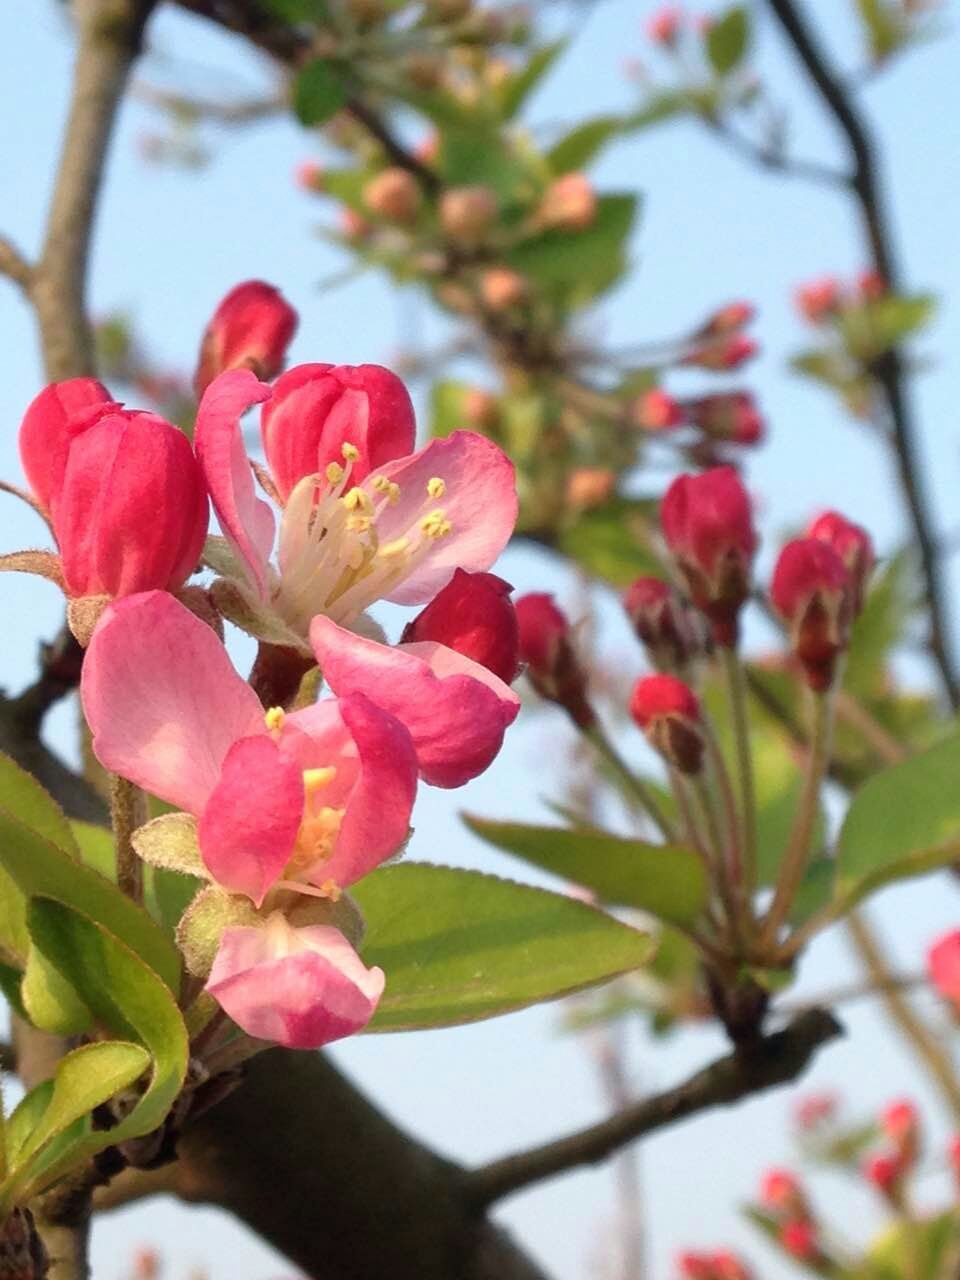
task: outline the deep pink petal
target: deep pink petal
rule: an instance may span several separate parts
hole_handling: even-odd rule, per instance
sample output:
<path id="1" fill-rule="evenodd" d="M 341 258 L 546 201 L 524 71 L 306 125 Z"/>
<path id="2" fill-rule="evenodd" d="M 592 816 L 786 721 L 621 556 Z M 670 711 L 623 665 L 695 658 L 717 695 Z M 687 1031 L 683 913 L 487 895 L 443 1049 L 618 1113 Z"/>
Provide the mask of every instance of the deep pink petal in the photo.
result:
<path id="1" fill-rule="evenodd" d="M 513 463 L 499 447 L 478 433 L 459 431 L 442 440 L 434 440 L 418 452 L 377 469 L 401 487 L 399 500 L 380 514 L 376 531 L 382 544 L 416 530 L 422 516 L 435 509 L 442 509 L 453 526 L 450 533 L 436 540 L 412 572 L 388 598 L 396 603 L 411 604 L 429 601 L 448 583 L 457 567 L 473 572 L 489 569 L 509 541 L 517 519 L 518 504 Z M 447 485 L 443 496 L 435 501 L 427 496 L 427 482 L 437 476 Z"/>
<path id="2" fill-rule="evenodd" d="M 258 907 L 290 859 L 303 814 L 304 790 L 302 773 L 297 764 L 284 755 L 270 736 L 263 735 L 237 740 L 227 753 L 219 779 L 208 800 L 198 826 L 198 840 L 205 865 L 217 882 L 232 892 L 246 894 Z"/>
<path id="3" fill-rule="evenodd" d="M 92 732 L 94 754 L 104 767 L 127 778 L 166 801 L 199 816 L 217 782 L 229 747 L 239 738 L 266 732 L 262 709 L 255 694 L 234 669 L 224 647 L 213 631 L 170 595 L 160 591 L 127 597 L 108 607 L 94 633 L 83 664 L 81 694 L 84 712 Z"/>
<path id="4" fill-rule="evenodd" d="M 243 560 L 254 586 L 265 597 L 267 589 L 267 565 L 273 542 L 275 523 L 270 506 L 256 496 L 253 479 L 240 428 L 240 419 L 247 409 L 268 399 L 272 391 L 249 370 L 234 369 L 215 378 L 204 394 L 199 407 L 195 431 L 196 450 L 222 530 Z"/>
<path id="5" fill-rule="evenodd" d="M 255 1038 L 272 1041 L 290 1048 L 315 1049 L 361 1030 L 372 1017 L 384 988 L 384 973 L 378 968 L 367 969 L 343 935 L 332 926 L 311 926 L 294 930 L 277 913 L 264 928 L 240 927 L 225 929 L 206 988 L 238 1026 Z"/>
<path id="6" fill-rule="evenodd" d="M 343 699 L 359 692 L 376 699 L 376 704 L 396 717 L 409 731 L 417 753 L 421 776 L 429 783 L 445 787 L 458 787 L 487 768 L 500 749 L 505 730 L 519 710 L 519 697 L 489 670 L 443 646 L 430 643 L 391 647 L 356 635 L 319 616 L 311 624 L 310 639 L 323 675 L 331 690 Z"/>

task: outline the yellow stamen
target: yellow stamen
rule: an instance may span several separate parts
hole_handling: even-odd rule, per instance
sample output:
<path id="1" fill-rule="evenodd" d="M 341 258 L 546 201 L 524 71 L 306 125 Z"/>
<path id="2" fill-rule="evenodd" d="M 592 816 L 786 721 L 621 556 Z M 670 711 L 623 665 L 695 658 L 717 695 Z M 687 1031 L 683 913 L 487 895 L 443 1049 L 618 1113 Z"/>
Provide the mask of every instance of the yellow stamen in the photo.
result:
<path id="1" fill-rule="evenodd" d="M 391 483 L 387 477 L 382 475 L 378 475 L 372 478 L 372 486 L 378 493 L 385 493 L 389 491 Z"/>
<path id="2" fill-rule="evenodd" d="M 438 508 L 426 515 L 420 522 L 420 526 L 424 534 L 431 539 L 442 538 L 452 531 L 452 523 L 446 519 L 446 515 L 443 509 Z"/>
<path id="3" fill-rule="evenodd" d="M 271 732 L 276 732 L 282 729 L 286 716 L 285 711 L 280 706 L 275 706 L 268 709 L 265 713 L 264 718 L 267 729 Z"/>
<path id="4" fill-rule="evenodd" d="M 329 898 L 331 902 L 335 903 L 339 901 L 341 896 L 341 887 L 333 880 L 328 878 L 320 887 L 320 895 Z"/>
<path id="5" fill-rule="evenodd" d="M 342 446 L 341 451 L 343 458 L 348 462 L 354 463 L 359 461 L 360 453 L 356 446 L 349 442 L 345 442 Z"/>
<path id="6" fill-rule="evenodd" d="M 344 474 L 343 468 L 337 462 L 331 462 L 327 465 L 325 473 L 329 483 L 334 486 L 338 484 L 342 481 Z"/>
<path id="7" fill-rule="evenodd" d="M 426 487 L 428 495 L 435 500 L 443 497 L 446 489 L 445 481 L 439 477 L 433 477 L 429 479 Z"/>
<path id="8" fill-rule="evenodd" d="M 303 779 L 305 791 L 310 795 L 331 782 L 336 775 L 336 766 L 325 766 L 303 770 Z"/>
<path id="9" fill-rule="evenodd" d="M 355 486 L 348 491 L 340 500 L 347 509 L 353 511 L 358 509 L 365 512 L 372 512 L 373 508 L 372 502 L 369 496 L 362 488 Z"/>
<path id="10" fill-rule="evenodd" d="M 346 527 L 348 531 L 356 533 L 365 533 L 369 532 L 372 521 L 370 516 L 366 515 L 362 515 L 352 514 L 347 518 Z"/>
<path id="11" fill-rule="evenodd" d="M 382 558 L 390 558 L 403 554 L 409 548 L 409 539 L 406 537 L 401 537 L 382 545 L 378 549 L 378 556 Z"/>

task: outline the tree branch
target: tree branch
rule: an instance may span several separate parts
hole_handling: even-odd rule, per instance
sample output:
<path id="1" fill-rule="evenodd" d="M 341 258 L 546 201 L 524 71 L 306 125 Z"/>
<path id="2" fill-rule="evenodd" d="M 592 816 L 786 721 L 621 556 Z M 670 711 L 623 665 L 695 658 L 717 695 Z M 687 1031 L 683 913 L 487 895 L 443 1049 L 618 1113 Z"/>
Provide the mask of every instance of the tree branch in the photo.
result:
<path id="1" fill-rule="evenodd" d="M 850 95 L 794 0 L 768 0 L 769 6 L 846 139 L 854 165 L 851 187 L 860 211 L 873 265 L 893 293 L 900 293 L 902 284 L 879 182 L 873 140 Z M 952 652 L 945 601 L 947 589 L 936 538 L 931 527 L 922 479 L 915 420 L 905 378 L 902 354 L 895 348 L 878 361 L 873 371 L 884 393 L 892 426 L 891 438 L 900 483 L 903 490 L 920 557 L 930 617 L 929 647 L 952 709 L 960 709 L 960 682 Z"/>
<path id="2" fill-rule="evenodd" d="M 33 277 L 33 267 L 10 240 L 5 237 L 0 236 L 0 275 L 4 275 L 20 286 L 25 292 L 29 292 Z"/>
<path id="3" fill-rule="evenodd" d="M 600 1123 L 556 1141 L 494 1161 L 474 1171 L 467 1179 L 467 1192 L 475 1205 L 482 1208 L 518 1191 L 579 1166 L 603 1160 L 625 1144 L 711 1107 L 734 1104 L 747 1096 L 797 1079 L 818 1048 L 843 1032 L 831 1013 L 816 1008 L 800 1015 L 783 1030 L 763 1038 L 753 1047 L 740 1049 L 718 1060 L 675 1088 L 643 1100 Z"/>
<path id="4" fill-rule="evenodd" d="M 852 176 L 845 172 L 814 161 L 790 157 L 754 141 L 723 120 L 713 117 L 703 116 L 703 122 L 715 138 L 752 163 L 762 168 L 823 185 L 848 189 L 852 184 Z"/>

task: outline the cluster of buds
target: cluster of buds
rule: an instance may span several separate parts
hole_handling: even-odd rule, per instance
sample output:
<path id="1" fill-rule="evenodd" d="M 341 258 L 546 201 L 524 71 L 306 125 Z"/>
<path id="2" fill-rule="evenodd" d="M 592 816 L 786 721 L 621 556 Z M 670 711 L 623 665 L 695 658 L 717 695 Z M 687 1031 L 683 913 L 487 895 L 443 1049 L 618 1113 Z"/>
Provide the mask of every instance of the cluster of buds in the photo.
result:
<path id="1" fill-rule="evenodd" d="M 655 434 L 691 427 L 709 442 L 754 446 L 762 443 L 766 433 L 765 422 L 750 391 L 740 390 L 678 400 L 657 386 L 642 394 L 634 403 L 631 410 L 632 421 L 641 429 Z"/>
<path id="2" fill-rule="evenodd" d="M 684 1251 L 676 1258 L 676 1271 L 681 1280 L 751 1280 L 753 1273 L 745 1261 L 736 1253 L 727 1249 L 704 1252 Z"/>
<path id="3" fill-rule="evenodd" d="M 679 676 L 688 675 L 692 665 L 705 651 L 706 639 L 700 617 L 671 585 L 661 579 L 650 577 L 641 577 L 634 581 L 623 595 L 623 606 L 652 666 L 658 671 Z"/>
<path id="4" fill-rule="evenodd" d="M 760 1208 L 771 1218 L 776 1229 L 777 1239 L 782 1249 L 797 1261 L 818 1265 L 824 1258 L 819 1228 L 806 1192 L 798 1178 L 788 1170 L 776 1168 L 768 1171 L 762 1178 L 759 1195 Z"/>
<path id="5" fill-rule="evenodd" d="M 845 311 L 852 307 L 877 301 L 887 295 L 888 288 L 885 279 L 875 270 L 861 272 L 852 285 L 846 285 L 837 276 L 829 275 L 800 285 L 795 292 L 795 304 L 800 315 L 811 324 L 819 326 L 833 320 Z"/>
<path id="6" fill-rule="evenodd" d="M 864 1177 L 893 1208 L 898 1209 L 902 1207 L 905 1191 L 905 1181 L 916 1165 L 920 1149 L 920 1126 L 917 1108 L 910 1100 L 900 1099 L 886 1105 L 879 1118 L 879 1130 L 886 1142 L 885 1149 L 868 1157 L 863 1166 Z"/>

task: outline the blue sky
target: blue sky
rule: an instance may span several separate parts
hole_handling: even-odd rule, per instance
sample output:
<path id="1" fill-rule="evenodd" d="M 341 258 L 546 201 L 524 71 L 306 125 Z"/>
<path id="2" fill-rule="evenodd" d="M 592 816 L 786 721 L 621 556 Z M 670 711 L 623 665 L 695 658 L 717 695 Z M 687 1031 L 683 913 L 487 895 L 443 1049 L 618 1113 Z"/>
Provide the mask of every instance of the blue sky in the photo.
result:
<path id="1" fill-rule="evenodd" d="M 744 297 L 757 302 L 763 355 L 749 375 L 771 423 L 771 442 L 748 463 L 770 550 L 780 529 L 836 504 L 873 529 L 883 550 L 895 545 L 905 532 L 889 464 L 868 429 L 850 422 L 826 395 L 788 375 L 784 359 L 805 337 L 789 301 L 793 284 L 826 271 L 853 274 L 863 265 L 855 214 L 838 194 L 751 171 L 692 125 L 679 123 L 612 147 L 595 171 L 601 188 L 641 190 L 646 196 L 629 279 L 589 322 L 614 345 L 675 332 L 725 299 Z M 293 187 L 290 171 L 317 148 L 295 124 L 280 118 L 237 132 L 210 130 L 213 162 L 196 175 L 144 165 L 137 141 L 152 124 L 149 110 L 131 101 L 123 111 L 96 238 L 90 291 L 95 312 L 127 309 L 157 360 L 189 369 L 204 321 L 220 296 L 238 280 L 258 275 L 279 284 L 302 313 L 292 359 L 389 362 L 402 338 L 442 332 L 425 302 L 369 275 L 331 296 L 313 285 L 343 263 L 311 230 L 328 210 Z M 403 1124 L 461 1161 L 477 1162 L 597 1118 L 603 1106 L 585 1046 L 557 1034 L 560 1009 L 545 1007 L 486 1024 L 443 1033 L 361 1038 L 335 1050 L 335 1057 Z M 941 293 L 941 310 L 920 347 L 929 364 L 916 386 L 925 466 L 941 530 L 960 525 L 955 495 L 960 467 L 956 424 L 960 258 L 952 251 L 957 218 L 960 140 L 956 71 L 960 40 L 950 32 L 870 83 L 862 96 L 884 140 L 894 222 L 910 284 Z M 672 1255 L 683 1246 L 745 1244 L 770 1277 L 788 1274 L 736 1220 L 735 1205 L 749 1195 L 763 1166 L 788 1156 L 783 1092 L 663 1133 L 642 1147 L 652 1275 L 668 1280 Z M 7 119 L 28 123 L 4 131 L 0 228 L 29 251 L 36 247 L 62 121 L 72 48 L 58 5 L 9 0 L 0 66 Z M 460 807 L 495 816 L 542 817 L 543 760 L 562 753 L 565 726 L 548 713 L 523 718 L 494 767 L 465 793 L 424 793 L 411 855 L 532 878 L 517 864 L 481 848 L 459 825 Z M 166 1248 L 172 1277 L 205 1260 L 214 1280 L 269 1280 L 289 1269 L 219 1213 L 168 1204 L 126 1211 L 97 1226 L 94 1274 L 113 1280 L 135 1243 L 151 1239 Z M 621 59 L 641 51 L 641 25 L 655 5 L 605 2 L 550 11 L 551 25 L 576 32 L 573 47 L 532 105 L 530 120 L 551 125 L 571 120 L 571 102 L 599 112 L 631 101 Z M 612 1180 L 601 1170 L 573 1175 L 510 1201 L 498 1212 L 559 1280 L 584 1278 L 612 1208 Z M 939 1135 L 947 1124 L 879 1015 L 862 1005 L 849 1010 L 849 1038 L 822 1054 L 805 1085 L 838 1085 L 863 1111 L 906 1089 L 919 1094 Z M 270 82 L 266 64 L 233 39 L 167 7 L 154 20 L 144 78 L 169 80 L 180 68 L 196 92 L 255 92 Z M 18 478 L 15 427 L 41 380 L 31 319 L 14 291 L 0 280 L 2 352 L 0 474 Z M 14 689 L 29 679 L 37 640 L 54 633 L 62 608 L 53 588 L 11 575 L 2 584 L 6 634 L 3 680 Z M 877 913 L 896 925 L 897 954 L 904 968 L 915 969 L 931 934 L 958 922 L 960 906 L 953 886 L 937 878 L 884 896 Z M 840 158 L 833 128 L 814 105 L 771 24 L 759 24 L 757 59 L 790 114 L 791 138 L 804 155 Z M 654 1047 L 636 1035 L 637 1089 L 664 1087 L 722 1049 L 717 1033 L 695 1028 Z M 507 553 L 501 571 L 520 589 L 573 590 L 559 567 L 527 549 Z M 832 987 L 852 972 L 842 938 L 818 943 L 802 968 L 801 991 Z M 859 65 L 851 4 L 816 0 L 808 4 L 845 66 Z M 641 671 L 641 662 L 613 603 L 601 604 L 602 645 Z M 39 543 L 43 529 L 10 501 L 4 510 L 1 551 Z M 872 1210 L 863 1193 L 827 1179 L 823 1189 L 847 1222 L 870 1223 Z M 74 711 L 64 706 L 51 723 L 51 739 L 69 751 Z"/>

